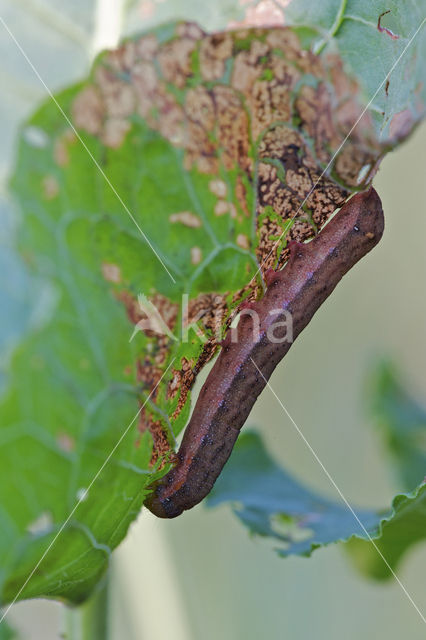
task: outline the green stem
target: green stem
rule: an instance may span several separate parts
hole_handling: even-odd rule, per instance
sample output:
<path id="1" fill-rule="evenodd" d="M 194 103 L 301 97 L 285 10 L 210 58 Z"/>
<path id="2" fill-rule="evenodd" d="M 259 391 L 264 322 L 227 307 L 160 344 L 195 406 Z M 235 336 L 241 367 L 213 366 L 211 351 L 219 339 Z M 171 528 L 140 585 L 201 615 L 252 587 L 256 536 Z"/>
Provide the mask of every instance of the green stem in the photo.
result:
<path id="1" fill-rule="evenodd" d="M 67 640 L 107 640 L 108 636 L 108 581 L 105 579 L 102 586 L 98 588 L 88 601 L 78 607 L 72 608 L 67 608 L 66 619 L 66 632 L 65 636 Z"/>

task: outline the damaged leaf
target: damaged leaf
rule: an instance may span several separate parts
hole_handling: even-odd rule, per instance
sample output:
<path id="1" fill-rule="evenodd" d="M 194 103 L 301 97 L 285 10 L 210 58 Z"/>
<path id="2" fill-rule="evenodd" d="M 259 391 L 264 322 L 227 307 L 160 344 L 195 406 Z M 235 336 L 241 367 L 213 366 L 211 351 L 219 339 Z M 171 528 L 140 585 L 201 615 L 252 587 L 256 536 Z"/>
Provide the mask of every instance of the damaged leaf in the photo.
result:
<path id="1" fill-rule="evenodd" d="M 200 370 L 219 351 L 220 343 L 242 304 L 262 296 L 266 269 L 283 265 L 288 256 L 287 241 L 311 239 L 349 195 L 368 186 L 389 143 L 377 139 L 375 112 L 365 111 L 365 95 L 357 79 L 347 74 L 337 53 L 312 53 L 312 30 L 304 28 L 246 29 L 208 35 L 193 23 L 176 23 L 128 39 L 117 50 L 99 55 L 88 80 L 57 95 L 58 105 L 50 99 L 22 127 L 12 188 L 23 214 L 19 248 L 29 270 L 48 283 L 52 292 L 50 312 L 16 349 L 1 404 L 0 563 L 0 601 L 44 595 L 79 603 L 86 597 L 104 571 L 110 555 L 138 513 L 152 481 L 168 470 L 177 436 L 189 418 L 192 387 Z M 23 583 L 51 543 L 51 548 L 22 592 Z"/>
<path id="2" fill-rule="evenodd" d="M 94 243 L 112 294 L 121 302 L 134 329 L 130 332 L 140 353 L 135 382 L 150 392 L 174 357 L 170 375 L 153 399 L 163 415 L 157 414 L 151 405 L 144 410 L 139 428 L 151 430 L 158 453 L 162 454 L 187 421 L 190 392 L 199 371 L 212 358 L 242 303 L 262 296 L 264 273 L 271 267 L 281 266 L 289 256 L 286 246 L 289 239 L 306 240 L 313 236 L 352 191 L 364 188 L 371 181 L 384 150 L 375 139 L 369 113 L 363 113 L 356 82 L 345 75 L 337 57 L 320 58 L 304 48 L 297 32 L 287 29 L 242 30 L 208 35 L 192 23 L 179 23 L 127 41 L 116 51 L 100 55 L 89 82 L 77 89 L 68 104 L 72 120 L 91 148 L 102 150 L 102 169 L 116 190 L 131 197 L 132 215 L 128 216 L 107 183 L 101 186 L 103 216 L 93 229 Z M 63 149 L 85 155 L 66 122 L 55 135 Z M 351 134 L 350 139 L 341 147 L 357 116 L 363 121 Z M 149 244 L 137 235 L 133 218 L 149 239 Z M 158 318 L 163 318 L 163 332 L 158 332 Z M 150 310 L 139 302 L 144 295 Z M 138 158 L 138 162 L 128 163 L 125 158 Z"/>
<path id="3" fill-rule="evenodd" d="M 376 136 L 382 143 L 391 145 L 408 134 L 423 118 L 426 110 L 426 82 L 424 64 L 426 53 L 426 7 L 424 3 L 411 0 L 402 3 L 396 0 L 324 0 L 319 3 L 313 3 L 309 0 L 256 0 L 247 6 L 245 24 L 256 23 L 256 13 L 264 17 L 270 15 L 268 24 L 303 25 L 303 31 L 311 40 L 312 49 L 323 56 L 338 53 L 344 64 L 346 71 L 357 79 L 365 102 L 369 107 Z"/>
<path id="4" fill-rule="evenodd" d="M 390 510 L 380 512 L 356 508 L 352 511 L 342 502 L 337 502 L 327 499 L 304 486 L 275 463 L 266 451 L 258 434 L 248 432 L 241 435 L 229 460 L 207 500 L 208 506 L 215 506 L 227 501 L 233 505 L 235 514 L 250 531 L 256 535 L 270 538 L 278 544 L 277 553 L 282 556 L 295 555 L 309 556 L 316 549 L 335 542 L 349 541 L 349 548 L 356 564 L 372 577 L 382 578 L 391 576 L 389 566 L 395 569 L 402 557 L 412 545 L 426 538 L 424 524 L 426 517 L 426 485 L 422 484 L 410 494 L 402 494 L 395 497 Z"/>

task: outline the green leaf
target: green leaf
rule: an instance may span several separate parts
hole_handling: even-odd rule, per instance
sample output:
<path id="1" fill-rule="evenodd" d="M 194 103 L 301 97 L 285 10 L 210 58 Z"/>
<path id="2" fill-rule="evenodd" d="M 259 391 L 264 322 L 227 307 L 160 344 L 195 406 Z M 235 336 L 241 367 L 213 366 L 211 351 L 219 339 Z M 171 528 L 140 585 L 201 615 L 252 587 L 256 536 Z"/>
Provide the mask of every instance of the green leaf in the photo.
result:
<path id="1" fill-rule="evenodd" d="M 266 450 L 259 435 L 254 432 L 246 432 L 240 436 L 228 462 L 207 500 L 207 504 L 212 507 L 224 502 L 229 502 L 234 505 L 234 511 L 238 517 L 254 534 L 271 538 L 280 544 L 277 550 L 280 555 L 310 555 L 316 548 L 335 542 L 346 540 L 355 535 L 365 534 L 354 516 L 344 503 L 337 503 L 323 497 L 304 486 L 275 463 Z M 374 535 L 378 520 L 377 514 L 371 511 L 355 509 L 356 514 L 370 534 Z"/>
<path id="2" fill-rule="evenodd" d="M 369 510 L 354 508 L 354 513 L 343 503 L 336 503 L 307 488 L 277 465 L 266 451 L 258 434 L 251 432 L 241 435 L 227 464 L 207 500 L 207 504 L 212 507 L 225 502 L 231 503 L 236 515 L 253 534 L 270 538 L 278 543 L 277 551 L 280 556 L 297 555 L 309 556 L 315 549 L 328 544 L 348 540 L 356 562 L 375 577 L 381 578 L 389 576 L 389 568 L 379 553 L 377 547 L 389 565 L 394 569 L 409 547 L 426 538 L 425 524 L 426 518 L 426 487 L 424 483 L 411 494 L 395 496 L 390 513 L 385 514 Z M 374 541 L 375 547 L 369 540 L 369 535 Z"/>
<path id="3" fill-rule="evenodd" d="M 378 547 L 393 567 L 408 548 L 425 538 L 426 502 L 424 479 L 426 472 L 426 449 L 425 445 L 426 423 L 426 410 L 406 390 L 401 383 L 395 366 L 388 361 L 383 361 L 376 368 L 369 380 L 369 392 L 372 416 L 385 450 L 391 460 L 390 468 L 397 480 L 405 489 L 410 490 L 417 485 L 421 485 L 407 496 L 397 496 L 394 501 L 395 516 L 389 522 L 384 520 Z M 356 566 L 367 575 L 382 579 L 391 575 L 377 553 L 373 553 L 369 545 L 357 540 L 350 542 L 347 549 Z"/>
<path id="4" fill-rule="evenodd" d="M 381 520 L 375 539 L 376 548 L 370 543 L 363 540 L 353 539 L 348 543 L 347 548 L 352 560 L 359 570 L 367 576 L 382 580 L 392 576 L 389 566 L 395 571 L 402 558 L 412 547 L 426 539 L 426 484 L 423 483 L 411 493 L 398 495 L 393 500 L 391 513 Z"/>
<path id="5" fill-rule="evenodd" d="M 6 621 L 2 621 L 0 625 L 0 640 L 20 640 L 20 635 L 8 625 Z"/>
<path id="6" fill-rule="evenodd" d="M 388 361 L 384 361 L 378 366 L 369 379 L 369 392 L 371 404 L 371 411 L 374 422 L 387 453 L 392 457 L 392 470 L 396 472 L 397 480 L 402 482 L 405 489 L 410 490 L 424 480 L 426 473 L 426 409 L 414 398 L 407 391 L 401 383 L 395 366 Z"/>
<path id="7" fill-rule="evenodd" d="M 426 90 L 424 62 L 426 55 L 426 7 L 423 1 L 411 0 L 402 3 L 398 0 L 325 0 L 320 3 L 313 3 L 308 0 L 296 0 L 283 10 L 287 24 L 304 24 L 310 27 L 320 29 L 321 33 L 314 40 L 313 49 L 324 53 L 337 51 L 344 62 L 348 72 L 356 77 L 363 90 L 366 103 L 372 100 L 370 108 L 375 123 L 376 133 L 382 141 L 391 140 L 396 136 L 402 136 L 424 117 L 426 101 Z M 394 37 L 388 32 L 379 30 L 379 17 L 381 28 L 389 29 Z"/>
<path id="8" fill-rule="evenodd" d="M 217 352 L 220 341 L 245 299 L 262 296 L 265 269 L 285 263 L 288 238 L 310 239 L 348 195 L 369 185 L 387 144 L 377 139 L 367 121 L 345 144 L 344 150 L 336 154 L 366 101 L 334 59 L 313 57 L 307 50 L 313 38 L 307 29 L 247 31 L 208 37 L 192 24 L 176 23 L 128 40 L 116 51 L 99 55 L 89 78 L 46 102 L 22 127 L 12 188 L 23 215 L 18 244 L 26 270 L 46 295 L 37 318 L 14 353 L 1 402 L 0 459 L 0 601 L 39 596 L 58 597 L 74 603 L 84 601 L 105 570 L 111 552 L 123 538 L 142 505 L 150 484 L 168 469 L 167 458 L 189 416 L 192 389 L 197 373 Z M 146 326 L 146 309 L 155 307 L 168 327 L 160 336 L 153 325 Z"/>

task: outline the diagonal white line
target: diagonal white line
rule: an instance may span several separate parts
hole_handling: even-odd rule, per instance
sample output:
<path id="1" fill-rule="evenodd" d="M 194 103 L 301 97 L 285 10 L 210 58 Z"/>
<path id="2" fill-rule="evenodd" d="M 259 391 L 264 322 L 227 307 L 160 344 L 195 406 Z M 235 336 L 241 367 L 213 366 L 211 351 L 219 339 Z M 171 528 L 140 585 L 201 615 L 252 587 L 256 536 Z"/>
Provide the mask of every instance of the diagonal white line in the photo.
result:
<path id="1" fill-rule="evenodd" d="M 119 446 L 150 399 L 169 370 L 175 359 L 173 358 L 159 380 L 137 412 L 99 469 L 82 495 L 79 499 L 70 513 L 41 557 L 19 590 L 12 601 L 8 606 L 0 619 L 0 625 L 7 615 L 11 608 L 15 603 L 53 546 L 67 525 L 81 503 L 86 497 L 95 482 Z"/>
<path id="2" fill-rule="evenodd" d="M 320 181 L 328 170 L 336 157 L 374 100 L 379 92 L 406 52 L 425 23 L 426 19 L 425 17 L 410 39 L 397 59 L 394 63 L 361 113 L 340 145 L 333 155 L 329 162 L 317 180 L 292 217 L 289 222 L 295 219 L 295 218 L 317 186 Z M 284 230 L 260 265 L 253 278 L 257 276 L 265 262 L 270 256 L 279 244 L 286 233 Z"/>
<path id="3" fill-rule="evenodd" d="M 250 358 L 253 364 L 265 382 L 267 387 L 272 393 L 306 445 L 343 501 L 356 520 L 359 525 L 384 562 L 394 578 L 405 594 L 425 624 L 426 624 L 426 619 L 404 585 L 394 571 L 375 542 L 354 510 L 319 457 L 306 438 L 278 396 L 253 359 L 254 358 Z"/>
<path id="4" fill-rule="evenodd" d="M 5 29 L 36 76 L 39 80 L 54 103 L 80 142 L 102 176 L 110 188 L 141 234 L 175 285 L 176 281 L 147 236 L 141 228 L 137 221 L 119 194 L 102 168 L 70 120 L 34 65 L 4 20 L 0 15 L 0 21 Z"/>

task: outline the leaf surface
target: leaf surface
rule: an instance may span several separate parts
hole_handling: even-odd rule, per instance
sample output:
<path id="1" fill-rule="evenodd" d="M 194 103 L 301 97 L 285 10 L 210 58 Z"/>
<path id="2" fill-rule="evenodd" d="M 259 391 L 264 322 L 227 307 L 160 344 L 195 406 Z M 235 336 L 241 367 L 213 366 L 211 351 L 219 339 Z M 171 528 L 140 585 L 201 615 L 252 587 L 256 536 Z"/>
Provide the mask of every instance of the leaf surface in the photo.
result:
<path id="1" fill-rule="evenodd" d="M 84 600 L 105 570 L 109 557 L 139 512 L 150 483 L 167 471 L 169 454 L 188 418 L 193 384 L 199 371 L 217 352 L 221 339 L 244 301 L 262 296 L 266 268 L 286 262 L 288 239 L 306 240 L 314 235 L 349 194 L 369 184 L 388 142 L 376 136 L 374 113 L 367 113 L 340 151 L 340 147 L 366 103 L 356 80 L 344 73 L 338 58 L 311 54 L 312 29 L 246 30 L 209 36 L 192 24 L 174 23 L 128 40 L 116 51 L 100 55 L 87 81 L 71 87 L 43 105 L 22 127 L 12 188 L 23 215 L 18 244 L 27 271 L 45 294 L 40 313 L 13 354 L 0 405 L 1 424 L 0 437 L 0 600 L 46 595 L 77 603 Z M 168 329 L 160 335 L 145 310 L 154 306 Z"/>
<path id="2" fill-rule="evenodd" d="M 408 548 L 425 539 L 425 501 L 424 480 L 426 472 L 426 450 L 425 445 L 426 423 L 426 412 L 424 407 L 405 389 L 395 366 L 390 361 L 383 361 L 376 368 L 369 380 L 370 409 L 377 432 L 383 444 L 383 449 L 390 459 L 391 463 L 390 467 L 397 484 L 410 492 L 417 484 L 419 487 L 407 496 L 397 496 L 394 501 L 396 516 L 389 521 L 382 524 L 382 535 L 378 543 L 382 552 L 392 565 L 396 564 Z M 348 546 L 348 552 L 358 568 L 365 574 L 381 579 L 390 577 L 390 573 L 369 545 L 355 539 Z"/>
<path id="3" fill-rule="evenodd" d="M 422 484 L 411 493 L 395 496 L 390 511 L 384 512 L 348 507 L 343 501 L 337 502 L 327 499 L 305 486 L 278 466 L 265 449 L 259 435 L 253 431 L 241 435 L 227 464 L 207 500 L 208 505 L 212 507 L 225 502 L 232 504 L 235 513 L 252 534 L 270 538 L 277 543 L 277 551 L 280 556 L 297 555 L 309 556 L 316 549 L 334 542 L 350 541 L 350 548 L 355 561 L 365 572 L 377 578 L 389 577 L 389 564 L 394 570 L 402 557 L 411 546 L 426 538 L 424 523 L 426 519 L 426 485 Z"/>

